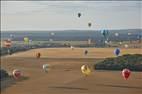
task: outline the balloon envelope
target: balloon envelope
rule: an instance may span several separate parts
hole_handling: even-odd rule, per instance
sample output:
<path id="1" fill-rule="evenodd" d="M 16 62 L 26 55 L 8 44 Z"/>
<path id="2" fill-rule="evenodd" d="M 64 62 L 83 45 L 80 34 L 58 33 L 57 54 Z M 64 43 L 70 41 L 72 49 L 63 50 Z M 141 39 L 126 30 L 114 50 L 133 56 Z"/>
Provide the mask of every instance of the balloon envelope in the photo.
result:
<path id="1" fill-rule="evenodd" d="M 10 48 L 12 44 L 12 41 L 9 39 L 5 40 L 4 41 L 4 45 L 5 47 Z"/>
<path id="2" fill-rule="evenodd" d="M 91 70 L 88 65 L 82 65 L 81 68 L 81 72 L 85 75 L 87 76 L 91 74 Z"/>
<path id="3" fill-rule="evenodd" d="M 41 57 L 41 53 L 37 52 L 39 53 L 36 53 L 36 58 L 40 58 Z"/>
<path id="4" fill-rule="evenodd" d="M 109 33 L 109 31 L 107 30 L 102 30 L 101 33 L 105 38 Z"/>
<path id="5" fill-rule="evenodd" d="M 81 13 L 78 13 L 78 17 L 80 18 L 81 17 Z"/>
<path id="6" fill-rule="evenodd" d="M 17 79 L 21 78 L 22 74 L 20 70 L 16 69 L 14 70 L 13 71 L 13 76 L 16 80 Z"/>
<path id="7" fill-rule="evenodd" d="M 132 72 L 128 69 L 123 69 L 122 71 L 122 75 L 125 80 L 127 80 L 129 77 L 131 73 Z"/>
<path id="8" fill-rule="evenodd" d="M 43 70 L 46 72 L 48 72 L 50 69 L 50 65 L 48 64 L 44 64 L 43 66 Z"/>
<path id="9" fill-rule="evenodd" d="M 92 24 L 89 22 L 88 25 L 90 28 Z"/>
<path id="10" fill-rule="evenodd" d="M 24 41 L 25 43 L 29 43 L 29 38 L 28 37 L 24 37 Z"/>
<path id="11" fill-rule="evenodd" d="M 117 48 L 114 50 L 114 53 L 117 57 L 120 53 L 120 50 L 121 49 Z"/>

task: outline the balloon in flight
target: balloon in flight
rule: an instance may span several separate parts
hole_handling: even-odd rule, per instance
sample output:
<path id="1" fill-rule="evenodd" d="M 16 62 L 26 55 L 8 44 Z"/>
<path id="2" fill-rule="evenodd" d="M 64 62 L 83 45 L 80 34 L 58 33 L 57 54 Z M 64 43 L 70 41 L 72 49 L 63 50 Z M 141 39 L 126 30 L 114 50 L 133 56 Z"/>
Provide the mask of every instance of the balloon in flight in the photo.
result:
<path id="1" fill-rule="evenodd" d="M 78 13 L 78 17 L 80 18 L 81 17 L 81 13 Z"/>
<path id="2" fill-rule="evenodd" d="M 121 49 L 117 48 L 114 50 L 114 54 L 117 56 L 119 56 L 120 52 L 120 50 Z"/>
<path id="3" fill-rule="evenodd" d="M 86 76 L 90 75 L 91 74 L 91 70 L 88 65 L 82 65 L 81 68 L 81 72 Z"/>
<path id="4" fill-rule="evenodd" d="M 22 72 L 20 70 L 16 69 L 14 70 L 13 71 L 13 77 L 16 79 L 18 79 L 22 77 Z"/>
<path id="5" fill-rule="evenodd" d="M 124 79 L 127 80 L 131 74 L 131 71 L 128 69 L 123 69 L 121 73 Z"/>
<path id="6" fill-rule="evenodd" d="M 46 73 L 47 72 L 50 70 L 50 65 L 48 64 L 43 64 L 43 69 Z"/>
<path id="7" fill-rule="evenodd" d="M 115 36 L 118 37 L 119 35 L 119 33 L 115 33 Z"/>
<path id="8" fill-rule="evenodd" d="M 88 24 L 88 27 L 91 27 L 92 25 L 92 23 L 90 21 Z"/>

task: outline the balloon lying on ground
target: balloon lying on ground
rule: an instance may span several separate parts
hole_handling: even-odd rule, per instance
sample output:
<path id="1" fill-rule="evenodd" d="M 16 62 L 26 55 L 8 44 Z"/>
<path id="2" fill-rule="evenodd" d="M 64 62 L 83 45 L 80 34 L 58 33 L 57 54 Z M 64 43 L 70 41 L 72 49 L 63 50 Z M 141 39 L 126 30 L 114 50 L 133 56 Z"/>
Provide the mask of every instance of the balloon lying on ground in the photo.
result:
<path id="1" fill-rule="evenodd" d="M 48 64 L 43 64 L 43 69 L 46 73 L 47 72 L 50 70 L 50 65 Z"/>
<path id="2" fill-rule="evenodd" d="M 120 52 L 120 50 L 121 49 L 117 48 L 114 50 L 114 54 L 117 56 L 119 56 Z"/>
<path id="3" fill-rule="evenodd" d="M 90 75 L 91 74 L 91 70 L 88 65 L 82 65 L 81 68 L 81 72 L 86 76 Z"/>
<path id="4" fill-rule="evenodd" d="M 40 58 L 41 57 L 41 53 L 37 52 L 39 53 L 36 53 L 36 58 Z"/>
<path id="5" fill-rule="evenodd" d="M 22 77 L 22 72 L 20 70 L 16 69 L 14 70 L 13 71 L 13 77 L 16 79 L 18 79 Z"/>
<path id="6" fill-rule="evenodd" d="M 131 71 L 128 69 L 123 69 L 122 72 L 121 72 L 124 79 L 127 80 L 131 74 Z"/>
<path id="7" fill-rule="evenodd" d="M 73 50 L 74 50 L 74 47 L 73 46 L 69 47 Z"/>

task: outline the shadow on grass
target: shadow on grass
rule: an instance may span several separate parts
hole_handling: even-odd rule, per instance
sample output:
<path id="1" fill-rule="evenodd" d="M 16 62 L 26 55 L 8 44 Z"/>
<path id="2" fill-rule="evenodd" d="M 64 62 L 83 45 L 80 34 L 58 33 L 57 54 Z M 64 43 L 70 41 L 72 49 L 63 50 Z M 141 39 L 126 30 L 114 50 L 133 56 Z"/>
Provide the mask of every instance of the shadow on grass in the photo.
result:
<path id="1" fill-rule="evenodd" d="M 86 88 L 72 87 L 62 86 L 52 86 L 48 88 L 52 88 L 56 89 L 55 88 L 61 89 L 65 89 L 78 90 L 89 90 Z"/>
<path id="2" fill-rule="evenodd" d="M 125 88 L 138 89 L 142 89 L 142 87 L 133 86 L 129 86 L 117 85 L 105 84 L 98 84 L 96 85 L 100 86 L 113 87 Z"/>
<path id="3" fill-rule="evenodd" d="M 2 80 L 1 81 L 1 88 L 0 86 L 1 91 L 5 90 L 6 88 L 11 87 L 11 86 L 16 84 L 18 82 L 25 81 L 23 80 L 28 80 L 30 78 L 28 77 L 23 77 L 19 79 L 15 80 L 17 79 L 15 79 L 11 76 L 6 78 Z"/>

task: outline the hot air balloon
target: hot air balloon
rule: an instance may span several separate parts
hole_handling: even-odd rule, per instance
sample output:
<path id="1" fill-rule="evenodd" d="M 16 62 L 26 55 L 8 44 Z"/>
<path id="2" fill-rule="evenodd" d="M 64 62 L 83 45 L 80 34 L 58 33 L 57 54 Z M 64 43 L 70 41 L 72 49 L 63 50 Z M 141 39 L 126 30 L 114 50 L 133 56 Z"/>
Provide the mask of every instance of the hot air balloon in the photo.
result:
<path id="1" fill-rule="evenodd" d="M 119 35 L 119 33 L 115 33 L 115 36 L 118 37 Z"/>
<path id="2" fill-rule="evenodd" d="M 13 77 L 16 79 L 18 79 L 22 77 L 22 72 L 20 70 L 16 69 L 14 70 L 13 71 Z"/>
<path id="3" fill-rule="evenodd" d="M 28 37 L 24 37 L 24 43 L 28 44 L 29 42 L 29 38 Z"/>
<path id="4" fill-rule="evenodd" d="M 80 18 L 81 17 L 81 13 L 78 13 L 78 17 Z"/>
<path id="5" fill-rule="evenodd" d="M 8 40 L 4 40 L 4 45 L 6 48 L 10 48 L 12 44 L 12 43 L 11 39 L 6 39 Z"/>
<path id="6" fill-rule="evenodd" d="M 81 68 L 81 72 L 86 76 L 90 75 L 91 74 L 91 70 L 88 65 L 82 65 Z"/>
<path id="7" fill-rule="evenodd" d="M 126 48 L 128 48 L 128 45 L 126 44 L 123 46 Z"/>
<path id="8" fill-rule="evenodd" d="M 69 47 L 73 50 L 74 50 L 74 47 L 73 46 Z"/>
<path id="9" fill-rule="evenodd" d="M 90 21 L 88 24 L 88 27 L 91 27 L 92 25 L 92 23 Z"/>
<path id="10" fill-rule="evenodd" d="M 86 56 L 88 54 L 88 50 L 85 50 L 84 53 Z"/>
<path id="11" fill-rule="evenodd" d="M 108 30 L 102 30 L 101 33 L 105 38 L 108 36 L 109 32 Z"/>
<path id="12" fill-rule="evenodd" d="M 50 69 L 50 65 L 48 64 L 44 64 L 43 66 L 43 70 L 46 72 L 48 72 Z"/>
<path id="13" fill-rule="evenodd" d="M 117 48 L 114 50 L 114 54 L 117 56 L 119 56 L 120 52 L 120 50 L 121 49 Z"/>
<path id="14" fill-rule="evenodd" d="M 36 53 L 36 58 L 38 58 L 38 60 L 41 56 L 41 53 L 37 52 L 39 53 Z"/>
<path id="15" fill-rule="evenodd" d="M 123 69 L 122 72 L 121 72 L 124 79 L 127 80 L 131 74 L 131 71 L 128 69 Z"/>

